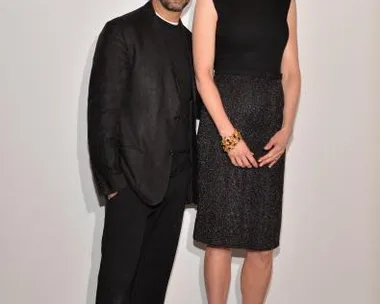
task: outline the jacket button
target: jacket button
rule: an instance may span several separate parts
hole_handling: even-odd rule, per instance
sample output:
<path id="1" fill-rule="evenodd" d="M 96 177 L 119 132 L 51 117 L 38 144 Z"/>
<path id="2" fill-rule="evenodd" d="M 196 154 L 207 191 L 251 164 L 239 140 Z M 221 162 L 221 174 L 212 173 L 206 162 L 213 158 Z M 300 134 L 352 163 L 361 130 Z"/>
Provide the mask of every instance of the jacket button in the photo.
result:
<path id="1" fill-rule="evenodd" d="M 180 120 L 180 116 L 175 116 L 174 119 L 175 120 L 177 121 Z"/>
<path id="2" fill-rule="evenodd" d="M 174 153 L 173 150 L 169 150 L 170 155 L 172 155 L 173 157 Z"/>

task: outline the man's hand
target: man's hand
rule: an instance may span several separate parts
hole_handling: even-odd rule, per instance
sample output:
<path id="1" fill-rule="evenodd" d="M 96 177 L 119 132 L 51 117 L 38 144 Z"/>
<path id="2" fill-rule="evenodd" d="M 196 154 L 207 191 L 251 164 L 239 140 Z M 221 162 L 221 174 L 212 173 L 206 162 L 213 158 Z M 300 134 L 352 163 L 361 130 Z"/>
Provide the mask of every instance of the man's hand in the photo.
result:
<path id="1" fill-rule="evenodd" d="M 119 192 L 115 192 L 111 194 L 110 193 L 107 197 L 109 201 L 110 200 L 114 198 L 118 193 Z"/>

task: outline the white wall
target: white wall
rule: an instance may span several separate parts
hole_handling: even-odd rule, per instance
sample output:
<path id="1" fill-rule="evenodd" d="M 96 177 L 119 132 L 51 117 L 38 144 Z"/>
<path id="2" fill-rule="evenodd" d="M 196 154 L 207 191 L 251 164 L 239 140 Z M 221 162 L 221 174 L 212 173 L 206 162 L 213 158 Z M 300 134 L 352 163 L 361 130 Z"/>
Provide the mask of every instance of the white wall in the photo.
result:
<path id="1" fill-rule="evenodd" d="M 86 96 L 91 59 L 96 38 L 105 21 L 143 4 L 142 0 L 119 0 L 9 1 L 1 0 L 0 5 L 0 107 L 1 162 L 0 183 L 2 192 L 0 222 L 0 303 L 8 304 L 35 303 L 72 304 L 93 303 L 103 221 L 103 210 L 98 205 L 91 181 L 86 144 Z M 288 156 L 282 241 L 281 250 L 275 261 L 275 273 L 268 300 L 268 304 L 380 304 L 380 224 L 379 220 L 380 184 L 380 87 L 380 3 L 376 0 L 303 1 L 299 0 L 299 24 L 300 56 L 303 73 L 303 95 L 294 139 Z M 201 269 L 202 251 L 193 246 L 191 236 L 195 212 L 187 209 L 177 258 L 167 297 L 167 304 L 184 304 L 205 303 Z M 231 288 L 230 303 L 239 303 L 237 274 L 242 260 L 236 257 L 233 264 L 234 279 Z M 184 18 L 189 25 L 191 10 Z"/>

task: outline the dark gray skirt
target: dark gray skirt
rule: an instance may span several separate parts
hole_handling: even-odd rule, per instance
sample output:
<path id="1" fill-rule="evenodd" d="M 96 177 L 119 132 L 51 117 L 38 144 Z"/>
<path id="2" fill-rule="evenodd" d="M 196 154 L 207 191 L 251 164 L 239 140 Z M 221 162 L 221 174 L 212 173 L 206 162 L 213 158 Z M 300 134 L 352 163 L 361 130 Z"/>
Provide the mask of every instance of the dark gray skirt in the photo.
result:
<path id="1" fill-rule="evenodd" d="M 198 132 L 198 149 L 199 153 L 198 172 L 198 207 L 193 239 L 211 246 L 257 250 L 270 250 L 279 246 L 281 223 L 285 157 L 281 157 L 277 163 L 271 168 L 241 168 L 233 166 L 228 156 L 222 151 L 220 143 L 221 139 L 214 124 L 207 112 L 203 107 Z M 254 153 L 257 159 L 266 153 L 264 147 L 272 136 L 281 128 L 283 119 L 284 98 L 281 80 L 263 77 L 222 74 L 215 77 L 215 81 L 218 88 L 226 111 L 234 126 L 241 131 L 243 138 Z"/>

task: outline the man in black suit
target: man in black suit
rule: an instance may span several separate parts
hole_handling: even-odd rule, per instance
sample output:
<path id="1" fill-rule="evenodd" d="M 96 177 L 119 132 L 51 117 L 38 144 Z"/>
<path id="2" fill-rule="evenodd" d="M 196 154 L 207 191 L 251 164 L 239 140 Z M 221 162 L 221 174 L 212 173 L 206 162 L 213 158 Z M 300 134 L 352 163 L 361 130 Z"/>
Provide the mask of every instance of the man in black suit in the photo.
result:
<path id="1" fill-rule="evenodd" d="M 195 90 L 191 51 L 191 34 L 182 24 L 179 16 L 190 0 L 153 0 L 137 10 L 108 22 L 99 36 L 94 57 L 90 81 L 88 111 L 88 136 L 90 157 L 96 185 L 100 194 L 107 197 L 102 245 L 102 257 L 98 279 L 96 304 L 163 304 L 179 238 L 185 203 L 191 201 L 195 136 Z"/>

